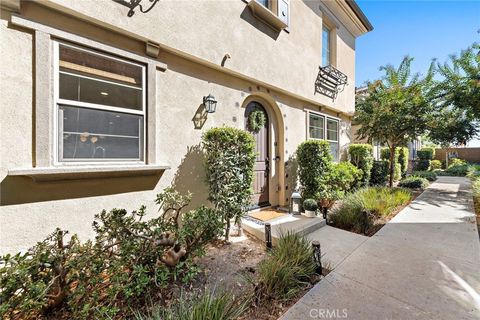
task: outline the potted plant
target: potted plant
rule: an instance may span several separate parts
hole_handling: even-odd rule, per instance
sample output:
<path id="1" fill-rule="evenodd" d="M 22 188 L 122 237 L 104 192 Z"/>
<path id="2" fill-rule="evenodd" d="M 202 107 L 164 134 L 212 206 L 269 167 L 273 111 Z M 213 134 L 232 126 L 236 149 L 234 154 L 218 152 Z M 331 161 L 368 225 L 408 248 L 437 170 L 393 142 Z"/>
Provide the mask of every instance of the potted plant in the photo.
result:
<path id="1" fill-rule="evenodd" d="M 317 203 L 314 199 L 308 198 L 310 199 L 306 199 L 303 203 L 303 207 L 305 210 L 305 216 L 308 217 L 312 218 L 316 216 L 316 214 L 318 207 Z"/>

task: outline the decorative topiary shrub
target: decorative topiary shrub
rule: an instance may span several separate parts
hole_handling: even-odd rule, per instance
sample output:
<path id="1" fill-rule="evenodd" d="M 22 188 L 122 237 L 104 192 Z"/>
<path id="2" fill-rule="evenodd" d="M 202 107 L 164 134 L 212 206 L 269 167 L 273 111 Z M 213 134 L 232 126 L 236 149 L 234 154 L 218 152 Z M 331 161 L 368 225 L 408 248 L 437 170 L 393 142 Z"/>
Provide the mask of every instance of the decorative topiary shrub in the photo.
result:
<path id="1" fill-rule="evenodd" d="M 416 176 L 421 177 L 427 179 L 427 180 L 432 182 L 436 180 L 437 178 L 437 174 L 433 171 L 414 171 L 412 174 L 412 176 Z"/>
<path id="2" fill-rule="evenodd" d="M 253 136 L 249 133 L 243 130 L 227 127 L 213 128 L 204 133 L 202 139 L 203 149 L 205 153 L 205 163 L 206 175 L 209 188 L 209 199 L 221 213 L 225 224 L 225 236 L 227 241 L 229 237 L 230 225 L 230 220 L 234 219 L 237 224 L 248 208 L 251 202 L 253 175 L 254 166 L 256 157 L 255 150 L 255 142 Z"/>
<path id="3" fill-rule="evenodd" d="M 399 162 L 400 156 L 400 150 L 403 148 L 398 147 L 395 149 L 394 160 L 394 181 L 397 181 L 401 179 L 402 175 L 402 166 Z M 390 159 L 390 149 L 388 148 L 382 148 L 381 151 L 381 158 L 389 163 Z M 407 162 L 408 160 L 408 149 L 407 151 Z"/>
<path id="4" fill-rule="evenodd" d="M 425 171 L 430 170 L 430 160 L 422 159 L 418 160 L 417 160 L 415 164 L 415 171 Z"/>
<path id="5" fill-rule="evenodd" d="M 407 147 L 401 147 L 397 148 L 399 150 L 398 163 L 400 164 L 401 170 L 401 177 L 406 177 L 408 169 L 409 153 L 409 151 Z"/>
<path id="6" fill-rule="evenodd" d="M 427 179 L 420 177 L 414 176 L 410 176 L 399 182 L 398 186 L 400 187 L 412 189 L 425 189 L 429 184 Z"/>
<path id="7" fill-rule="evenodd" d="M 378 161 L 374 161 L 373 164 L 371 172 L 370 184 L 376 186 L 381 186 L 385 185 L 388 179 L 388 161 L 384 160 L 380 160 Z"/>
<path id="8" fill-rule="evenodd" d="M 305 200 L 304 200 L 303 204 L 303 208 L 306 210 L 311 211 L 316 211 L 318 209 L 318 205 L 316 200 L 309 198 Z"/>
<path id="9" fill-rule="evenodd" d="M 435 148 L 427 147 L 425 147 L 420 150 L 417 151 L 417 157 L 421 160 L 431 160 L 434 158 L 435 154 Z"/>
<path id="10" fill-rule="evenodd" d="M 332 171 L 332 157 L 330 151 L 330 146 L 327 141 L 313 140 L 309 140 L 300 144 L 297 148 L 298 177 L 302 188 L 302 198 L 306 199 L 311 198 L 316 200 L 320 200 L 327 190 L 329 177 Z"/>
<path id="11" fill-rule="evenodd" d="M 400 163 L 396 163 L 395 165 L 394 172 L 394 180 L 396 181 L 398 181 L 402 178 L 402 174 L 401 167 Z"/>
<path id="12" fill-rule="evenodd" d="M 430 169 L 433 170 L 442 169 L 442 162 L 439 160 L 431 160 L 430 163 Z"/>
<path id="13" fill-rule="evenodd" d="M 350 162 L 358 168 L 362 170 L 362 175 L 357 187 L 367 186 L 370 180 L 370 175 L 373 163 L 372 146 L 369 144 L 351 144 L 348 149 Z"/>

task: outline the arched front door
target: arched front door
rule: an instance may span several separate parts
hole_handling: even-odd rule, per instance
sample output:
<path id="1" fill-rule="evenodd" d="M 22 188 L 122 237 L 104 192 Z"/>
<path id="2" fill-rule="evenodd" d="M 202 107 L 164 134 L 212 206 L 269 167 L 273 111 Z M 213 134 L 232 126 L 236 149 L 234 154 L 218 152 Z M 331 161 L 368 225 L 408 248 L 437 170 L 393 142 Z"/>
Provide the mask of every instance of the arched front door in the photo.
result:
<path id="1" fill-rule="evenodd" d="M 254 169 L 253 190 L 252 202 L 253 206 L 259 206 L 261 207 L 270 205 L 269 200 L 269 121 L 268 115 L 264 107 L 259 102 L 251 102 L 246 106 L 245 117 L 245 130 L 253 134 L 256 142 L 256 151 L 257 155 Z M 249 124 L 249 115 L 255 111 L 259 111 L 264 113 L 265 123 L 262 127 L 254 131 Z"/>

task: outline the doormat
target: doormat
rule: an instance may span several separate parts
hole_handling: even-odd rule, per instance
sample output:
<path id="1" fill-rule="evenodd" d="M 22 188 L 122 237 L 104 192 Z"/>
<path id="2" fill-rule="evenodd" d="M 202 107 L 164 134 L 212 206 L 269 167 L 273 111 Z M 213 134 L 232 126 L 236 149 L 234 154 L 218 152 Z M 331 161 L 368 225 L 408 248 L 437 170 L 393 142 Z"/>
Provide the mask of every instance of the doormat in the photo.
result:
<path id="1" fill-rule="evenodd" d="M 285 212 L 277 210 L 272 210 L 266 209 L 268 210 L 263 210 L 249 214 L 250 217 L 261 221 L 266 221 L 270 220 L 283 216 L 288 215 Z"/>

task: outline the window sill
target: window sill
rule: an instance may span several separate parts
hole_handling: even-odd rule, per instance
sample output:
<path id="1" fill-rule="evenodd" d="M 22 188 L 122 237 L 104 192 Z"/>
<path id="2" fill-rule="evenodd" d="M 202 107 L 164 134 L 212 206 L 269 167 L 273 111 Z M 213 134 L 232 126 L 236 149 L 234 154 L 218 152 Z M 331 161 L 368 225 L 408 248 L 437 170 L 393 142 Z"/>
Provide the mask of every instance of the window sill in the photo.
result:
<path id="1" fill-rule="evenodd" d="M 284 22 L 270 10 L 255 0 L 249 0 L 247 5 L 251 10 L 254 16 L 262 21 L 267 24 L 275 30 L 280 31 L 288 26 L 285 22 Z"/>
<path id="2" fill-rule="evenodd" d="M 50 167 L 24 168 L 14 169 L 8 171 L 8 176 L 27 176 L 37 182 L 67 180 L 88 179 L 135 176 L 145 176 L 156 175 L 170 168 L 168 165 L 141 165 L 96 165 L 74 166 Z"/>

